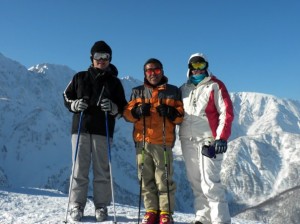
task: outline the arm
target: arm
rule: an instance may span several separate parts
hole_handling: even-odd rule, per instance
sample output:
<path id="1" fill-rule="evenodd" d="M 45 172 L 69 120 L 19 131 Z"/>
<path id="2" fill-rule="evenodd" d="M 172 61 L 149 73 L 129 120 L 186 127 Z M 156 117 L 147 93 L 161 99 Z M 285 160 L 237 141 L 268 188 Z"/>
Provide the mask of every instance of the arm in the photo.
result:
<path id="1" fill-rule="evenodd" d="M 227 90 L 225 85 L 222 82 L 218 81 L 219 88 L 215 96 L 215 102 L 217 109 L 219 113 L 219 124 L 217 128 L 216 133 L 217 134 L 216 139 L 228 140 L 231 134 L 231 128 L 234 117 L 232 101 L 231 102 L 230 96 Z"/>
<path id="2" fill-rule="evenodd" d="M 75 80 L 75 75 L 72 80 L 69 83 L 63 93 L 64 104 L 69 111 L 72 112 L 74 112 L 71 109 L 71 105 L 77 98 L 76 90 L 75 85 L 76 81 Z"/>
<path id="3" fill-rule="evenodd" d="M 140 104 L 142 104 L 142 97 L 141 99 L 138 93 L 139 92 L 138 90 L 134 88 L 132 91 L 131 95 L 130 100 L 126 106 L 125 107 L 123 113 L 123 115 L 126 121 L 131 122 L 133 123 L 137 121 L 138 119 L 133 116 L 131 111 L 132 111 L 133 108 Z"/>

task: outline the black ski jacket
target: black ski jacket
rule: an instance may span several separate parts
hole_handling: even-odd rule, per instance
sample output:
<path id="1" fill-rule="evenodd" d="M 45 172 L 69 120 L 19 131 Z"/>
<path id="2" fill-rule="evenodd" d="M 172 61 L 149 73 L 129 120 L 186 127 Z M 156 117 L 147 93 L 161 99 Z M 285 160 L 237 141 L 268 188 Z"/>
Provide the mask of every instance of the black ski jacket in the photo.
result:
<path id="1" fill-rule="evenodd" d="M 106 136 L 106 132 L 105 113 L 97 105 L 102 88 L 106 86 L 101 99 L 108 98 L 118 106 L 119 114 L 122 114 L 127 103 L 123 87 L 121 81 L 117 78 L 118 72 L 117 68 L 111 63 L 109 67 L 106 71 L 91 67 L 86 71 L 78 72 L 73 78 L 66 88 L 63 94 L 65 106 L 73 113 L 73 117 L 71 133 L 78 133 L 78 129 L 80 117 L 80 113 L 76 113 L 71 110 L 71 105 L 74 100 L 84 98 L 89 106 L 83 113 L 81 127 L 81 133 L 88 133 Z M 115 125 L 115 116 L 108 114 L 109 135 L 112 139 Z"/>

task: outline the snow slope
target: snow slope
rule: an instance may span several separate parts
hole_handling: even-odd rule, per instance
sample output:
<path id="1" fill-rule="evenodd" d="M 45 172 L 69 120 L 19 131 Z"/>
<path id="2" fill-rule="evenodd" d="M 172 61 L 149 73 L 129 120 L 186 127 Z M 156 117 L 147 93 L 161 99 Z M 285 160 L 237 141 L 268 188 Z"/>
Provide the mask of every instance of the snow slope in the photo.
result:
<path id="1" fill-rule="evenodd" d="M 0 188 L 0 224 L 56 224 L 63 223 L 66 219 L 66 210 L 68 199 L 66 195 L 54 190 L 36 189 L 26 189 L 22 188 L 16 189 L 4 189 Z M 116 220 L 120 224 L 125 223 L 132 224 L 137 223 L 138 213 L 138 208 L 130 205 L 116 203 L 114 208 L 114 205 L 108 207 L 109 220 L 100 223 L 106 224 L 107 223 L 112 223 Z M 88 200 L 84 216 L 82 222 L 87 224 L 90 223 L 96 223 L 95 219 L 94 208 L 92 201 Z M 179 224 L 190 223 L 193 219 L 193 214 L 176 212 L 174 215 L 175 224 Z M 259 224 L 260 222 L 251 221 L 242 219 L 234 219 L 232 224 Z M 68 216 L 67 220 L 69 224 L 72 223 Z M 143 216 L 144 212 L 143 208 L 140 215 Z M 116 211 L 116 217 L 115 215 L 114 211 Z"/>

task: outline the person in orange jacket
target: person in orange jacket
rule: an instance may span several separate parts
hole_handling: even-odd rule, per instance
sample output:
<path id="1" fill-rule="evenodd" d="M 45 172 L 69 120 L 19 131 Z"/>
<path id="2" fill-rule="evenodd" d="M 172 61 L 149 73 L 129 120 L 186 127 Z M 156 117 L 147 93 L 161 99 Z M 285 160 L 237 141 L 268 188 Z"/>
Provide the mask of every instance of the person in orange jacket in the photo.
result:
<path id="1" fill-rule="evenodd" d="M 175 130 L 176 125 L 182 123 L 184 111 L 181 98 L 181 94 L 178 87 L 168 84 L 168 79 L 164 74 L 163 65 L 158 59 L 150 58 L 144 65 L 144 84 L 132 89 L 131 98 L 129 102 L 125 108 L 123 116 L 128 121 L 134 123 L 133 137 L 135 142 L 138 168 L 138 175 L 140 180 L 146 213 L 141 224 L 172 223 L 172 218 L 171 216 L 174 211 L 176 185 L 172 178 L 173 174 L 173 159 L 172 148 L 176 139 Z"/>

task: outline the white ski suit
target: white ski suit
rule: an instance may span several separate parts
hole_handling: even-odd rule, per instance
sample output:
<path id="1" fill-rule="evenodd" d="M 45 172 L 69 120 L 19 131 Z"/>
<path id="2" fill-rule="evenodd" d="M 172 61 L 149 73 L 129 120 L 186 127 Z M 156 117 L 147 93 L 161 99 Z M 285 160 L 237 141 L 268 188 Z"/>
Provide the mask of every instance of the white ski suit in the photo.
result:
<path id="1" fill-rule="evenodd" d="M 184 119 L 180 126 L 179 133 L 183 155 L 186 167 L 188 179 L 192 188 L 194 196 L 194 206 L 196 214 L 195 220 L 199 221 L 205 224 L 209 223 L 216 224 L 231 223 L 229 211 L 224 188 L 220 181 L 220 175 L 221 165 L 223 158 L 223 154 L 217 154 L 215 158 L 209 158 L 201 154 L 203 144 L 213 144 L 214 140 L 220 139 L 227 140 L 231 133 L 231 125 L 234 117 L 232 104 L 230 97 L 224 84 L 214 76 L 210 75 L 206 77 L 196 86 L 189 81 L 180 87 L 182 95 L 185 114 Z"/>

